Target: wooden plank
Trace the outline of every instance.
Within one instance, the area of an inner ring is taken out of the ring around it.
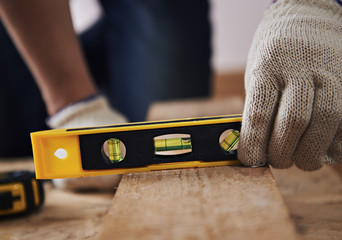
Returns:
[[[244,103],[242,98],[237,96],[232,97],[220,98],[201,99],[183,100],[176,101],[156,102],[150,106],[147,119],[152,120],[159,120],[174,119],[190,117],[198,117],[213,116],[233,114],[241,114],[243,110]]]
[[[109,239],[114,236],[118,239],[267,239],[298,239],[295,228],[291,220],[287,209],[275,183],[269,168],[257,168],[227,167],[206,168],[173,170],[133,174],[128,174],[124,176],[107,215],[103,219],[98,239]]]
[[[214,75],[212,91],[213,91],[213,95],[215,98],[238,96],[244,99],[245,95],[244,82],[244,74],[245,70],[243,69],[239,69],[241,70],[238,70],[226,72],[215,73]]]
[[[293,220],[300,234],[304,240],[338,240],[342,239],[342,179],[339,171],[342,165],[338,165],[334,167],[326,166],[319,170],[314,172],[304,172],[295,167],[286,170],[272,169],[273,174],[279,187],[280,191],[284,197],[286,205],[288,206]]]

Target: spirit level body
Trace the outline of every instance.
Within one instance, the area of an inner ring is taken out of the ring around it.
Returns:
[[[225,152],[220,146],[219,139],[221,133],[228,129],[233,129],[240,131],[242,116],[238,115],[197,118],[192,118],[162,121],[155,121],[114,125],[82,128],[49,130],[31,133],[33,151],[36,173],[36,178],[41,179],[65,178],[130,173],[156,170],[193,167],[221,166],[226,165],[238,164],[236,151]],[[155,142],[152,138],[169,134],[186,134],[190,135],[191,141],[191,152],[185,154],[165,156],[160,156],[155,154]],[[126,154],[123,160],[119,162],[106,161],[106,157],[102,151],[103,143],[109,139],[119,139],[125,146],[126,150]]]

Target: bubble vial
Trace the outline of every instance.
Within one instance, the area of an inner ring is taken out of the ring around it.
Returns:
[[[120,140],[113,138],[107,140],[108,148],[108,156],[110,163],[119,162],[123,160],[123,158],[121,153]]]
[[[227,152],[231,151],[238,142],[239,141],[240,133],[239,131],[232,129],[229,133],[220,144],[221,148],[226,152]]]

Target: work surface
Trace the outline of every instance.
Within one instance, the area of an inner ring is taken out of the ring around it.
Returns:
[[[294,168],[287,170],[272,170],[276,178],[280,193],[268,168],[216,167],[201,169],[186,169],[124,175],[114,198],[112,193],[79,193],[63,192],[52,187],[49,183],[45,184],[46,194],[46,204],[40,212],[24,218],[0,222],[0,239],[190,239],[297,239],[295,229],[305,239],[342,239],[342,181],[336,171],[328,166],[314,173],[304,173]],[[6,170],[17,168],[32,168],[32,162],[28,160],[24,162],[0,162],[0,170]]]

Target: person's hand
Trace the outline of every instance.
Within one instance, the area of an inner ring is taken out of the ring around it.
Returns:
[[[115,124],[128,122],[124,116],[117,112],[109,106],[107,99],[100,95],[97,95],[65,107],[48,119],[47,123],[52,128],[67,128],[86,127],[93,126]],[[65,190],[77,191],[88,190],[109,191],[113,191],[120,181],[122,175],[109,175],[105,176],[99,176],[83,178],[55,179],[53,181],[54,185],[59,188]]]
[[[261,166],[267,163],[276,168],[288,168],[294,164],[301,169],[311,171],[321,168],[324,163],[333,164],[342,163],[342,17],[342,7],[335,0],[278,0],[267,11],[256,32],[249,54],[245,77],[246,98],[238,154],[240,161],[246,166]]]

